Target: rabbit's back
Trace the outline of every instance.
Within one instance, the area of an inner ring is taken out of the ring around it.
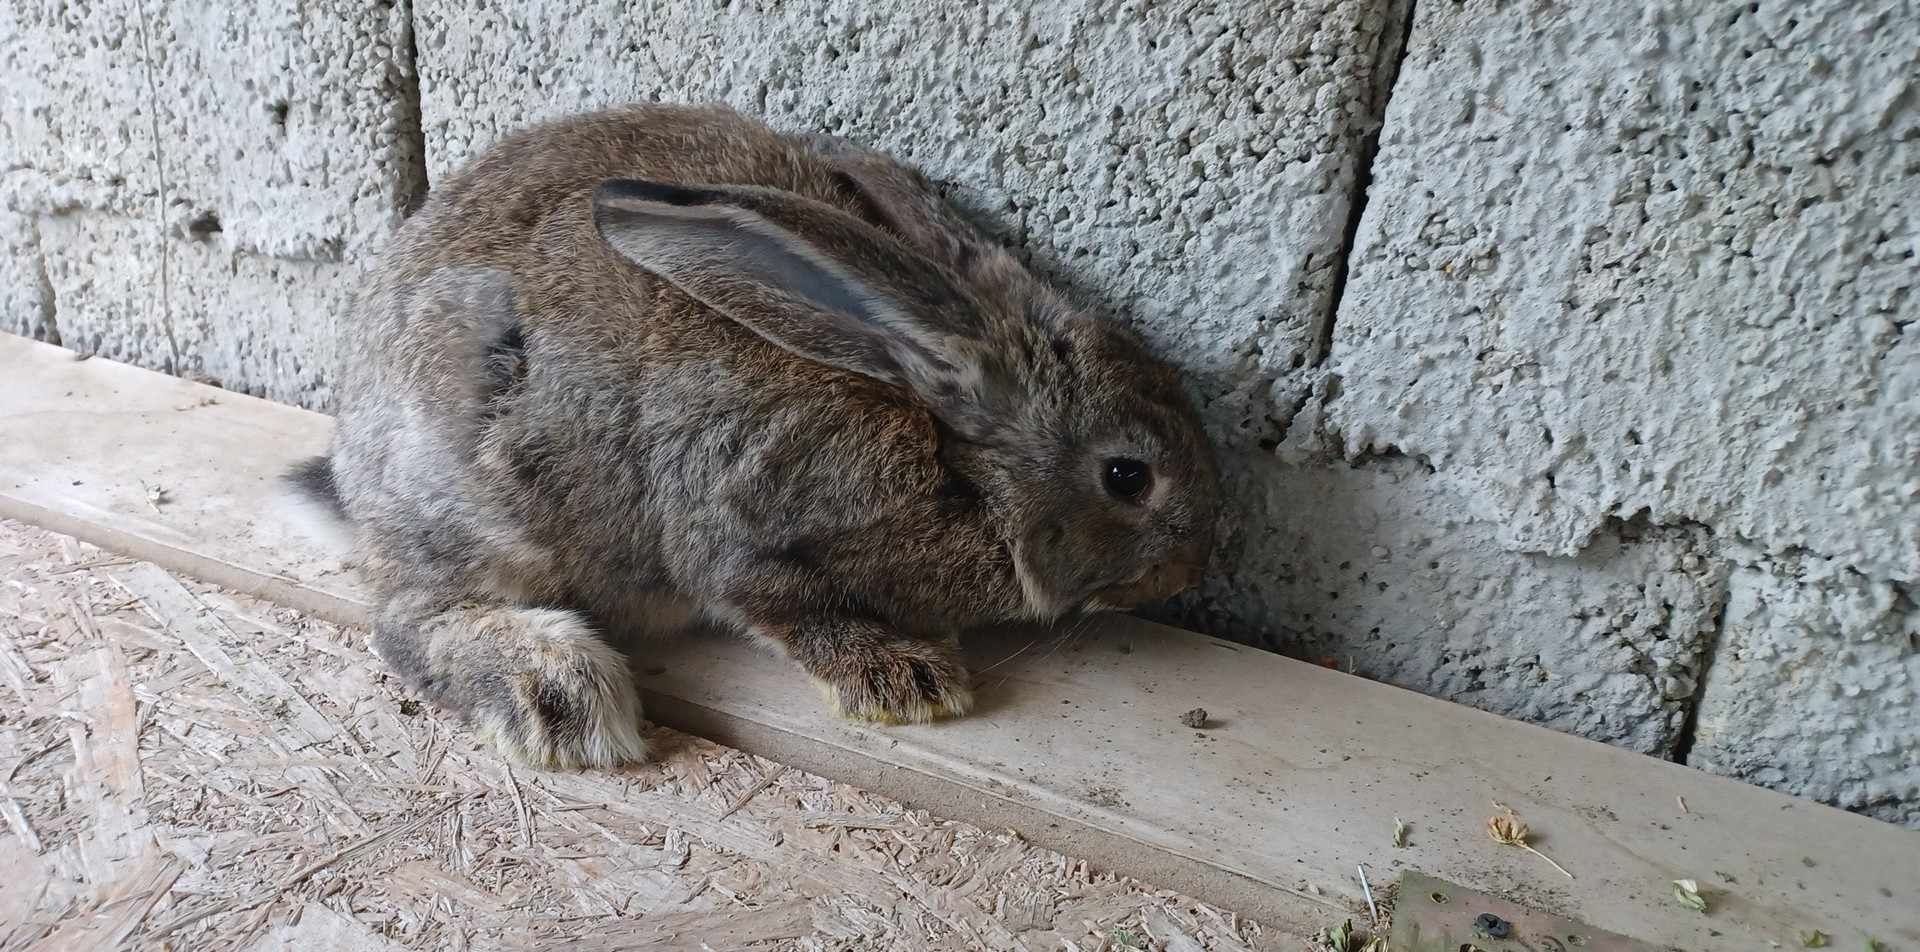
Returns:
[[[612,316],[609,307],[582,307],[581,294],[614,296],[633,289],[635,270],[597,238],[591,221],[590,194],[603,180],[627,177],[670,182],[755,185],[781,189],[832,204],[849,203],[829,164],[805,146],[723,107],[640,105],[569,118],[526,129],[494,145],[436,187],[382,255],[361,308],[349,321],[348,402],[367,391],[350,379],[360,368],[385,368],[405,375],[404,383],[454,402],[464,398],[476,341],[496,342],[518,321]],[[458,365],[457,381],[440,380],[438,372]]]
[[[498,587],[499,579],[537,580],[528,597],[613,599],[619,590],[671,589],[689,575],[709,576],[734,539],[779,524],[789,538],[809,538],[808,513],[844,547],[907,548],[937,560],[980,541],[928,506],[941,473],[931,419],[896,388],[800,358],[693,302],[674,287],[627,262],[598,236],[592,221],[590,193],[611,177],[766,186],[861,212],[820,153],[723,108],[640,106],[535,127],[501,142],[444,183],[395,239],[347,328],[348,379],[333,467],[348,511],[401,576],[410,565],[464,565],[474,587]],[[821,485],[898,487],[921,502],[893,508],[816,496]],[[1005,566],[977,565],[985,573],[1004,585]]]

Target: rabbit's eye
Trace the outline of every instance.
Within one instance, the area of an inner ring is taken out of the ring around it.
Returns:
[[[1121,458],[1106,460],[1104,479],[1105,486],[1110,493],[1122,499],[1137,500],[1151,485],[1151,473],[1146,463],[1136,460]]]

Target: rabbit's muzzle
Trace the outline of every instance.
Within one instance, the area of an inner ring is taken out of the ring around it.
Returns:
[[[1205,565],[1204,561],[1187,558],[1179,558],[1150,567],[1134,579],[1098,592],[1092,601],[1098,606],[1122,611],[1149,604],[1165,601],[1196,586],[1202,577]]]

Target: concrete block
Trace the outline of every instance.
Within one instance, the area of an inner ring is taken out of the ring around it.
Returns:
[[[16,334],[59,344],[58,326],[54,319],[52,297],[39,254],[38,241],[31,218],[0,210],[0,332]]]
[[[261,311],[238,304],[260,287],[312,268],[357,260],[377,245],[424,189],[405,5],[347,0],[232,5],[199,0],[109,0],[100,4],[14,3],[0,14],[1,127],[7,130],[0,201],[16,212],[41,219],[42,250],[68,264],[84,259],[99,267],[86,298],[57,297],[57,307],[104,306],[124,325],[108,328],[107,311],[60,315],[120,357],[155,367],[227,367],[222,379],[265,392],[311,398],[324,391],[315,329],[331,319],[307,314],[274,327]],[[53,248],[49,233],[101,235],[111,231],[152,255],[182,256],[166,263],[93,247]],[[213,250],[231,259],[234,287],[195,281],[200,260]],[[170,343],[149,330],[169,324],[179,329]],[[195,295],[234,299],[214,306],[192,304]],[[149,305],[182,309],[174,313],[132,314]],[[191,329],[218,313],[235,322]],[[222,353],[221,348],[257,347],[259,355]],[[278,378],[297,362],[301,379]],[[107,225],[90,213],[107,213],[119,221]],[[106,287],[128,292],[110,300]]]
[[[1731,576],[1724,632],[1704,688],[1690,764],[1901,823],[1920,827],[1920,607],[1915,587],[1867,578],[1830,559],[1803,554],[1773,558],[1752,551]]]
[[[1459,527],[1492,526],[1492,560],[1527,577],[1486,592],[1493,601],[1565,597],[1541,588],[1540,564],[1515,553],[1591,560],[1624,523],[1713,540],[1694,556],[1706,564],[1732,560],[1725,632],[1708,676],[1690,757],[1701,765],[1912,823],[1915,813],[1914,655],[1910,587],[1920,576],[1920,345],[1910,329],[1920,288],[1920,221],[1911,199],[1920,189],[1920,7],[1896,1],[1652,6],[1613,0],[1571,7],[1470,2],[1419,5],[1383,134],[1336,324],[1325,395],[1325,430],[1348,460],[1412,457],[1432,469],[1428,480]],[[1818,575],[1780,578],[1780,565],[1829,565]],[[1578,635],[1543,627],[1532,642],[1543,647]],[[1582,575],[1596,585],[1628,563]],[[1605,654],[1588,659],[1600,671],[1618,663]]]
[[[1920,342],[1911,328],[1920,296],[1920,45],[1920,7],[1905,1],[1656,5],[1610,0],[1572,6],[1471,2],[1421,4],[1389,112],[1334,337],[1332,365],[1342,394],[1327,410],[1348,455],[1393,451],[1426,459],[1479,517],[1499,522],[1508,549],[1568,555],[1580,551],[1611,518],[1703,526],[1777,554],[1807,548],[1880,579],[1920,580]]]
[[[279,258],[231,250],[216,242],[156,236],[147,222],[108,213],[77,212],[45,217],[40,224],[45,273],[58,311],[64,346],[126,362],[149,364],[230,389],[293,404],[323,408],[331,405],[335,366],[334,332],[338,318],[349,305],[358,270],[354,265]]]
[[[1348,465],[1270,466],[1263,474],[1266,493],[1248,501],[1239,538],[1229,540],[1222,560],[1232,568],[1211,581],[1181,619],[1217,631],[1262,634],[1265,646],[1360,675],[1651,754],[1670,755],[1680,741],[1723,596],[1724,569],[1707,555],[1712,541],[1693,531],[1615,523],[1575,557],[1510,552],[1502,542],[1499,522],[1477,518],[1417,461],[1395,457]]]
[[[666,0],[496,4],[479,0],[422,0],[416,11],[424,125],[432,174],[439,175],[524,122],[629,100],[722,101],[790,130],[844,134],[917,163],[1048,271],[1072,277],[1092,301],[1137,324],[1192,371],[1221,437],[1251,443],[1274,435],[1274,419],[1306,392],[1304,369],[1320,347],[1362,139],[1376,127],[1375,63],[1403,21],[1396,0],[1329,0],[1277,5],[1261,0],[1071,0],[1055,3],[873,3],[862,0],[697,4]]]
[[[81,207],[151,214],[158,188],[154,123],[139,110],[156,98],[146,65],[137,0],[113,0],[83,5],[41,0],[16,0],[0,6],[0,137],[0,205],[22,213]]]

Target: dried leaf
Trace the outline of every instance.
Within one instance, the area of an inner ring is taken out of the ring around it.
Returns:
[[[1520,847],[1527,847],[1530,834],[1530,828],[1510,810],[1506,813],[1492,817],[1487,822],[1488,833],[1495,841],[1505,845]]]
[[[156,485],[148,485],[142,481],[141,485],[147,504],[156,512],[160,512],[161,506],[171,501],[167,497],[168,492],[164,487]]]
[[[1830,943],[1830,937],[1825,933],[1817,929],[1804,933],[1800,936],[1803,947],[1811,949],[1828,947]]]
[[[1394,823],[1393,846],[1397,848],[1405,848],[1408,844],[1409,826],[1396,816]]]
[[[1705,914],[1708,910],[1708,902],[1700,893],[1697,881],[1692,879],[1673,880],[1673,896],[1679,903]]]
[[[1499,843],[1524,849],[1543,859],[1568,878],[1573,879],[1573,874],[1549,857],[1528,843],[1531,832],[1527,825],[1508,807],[1501,807],[1505,812],[1490,818],[1487,822],[1487,828],[1490,836]]]

